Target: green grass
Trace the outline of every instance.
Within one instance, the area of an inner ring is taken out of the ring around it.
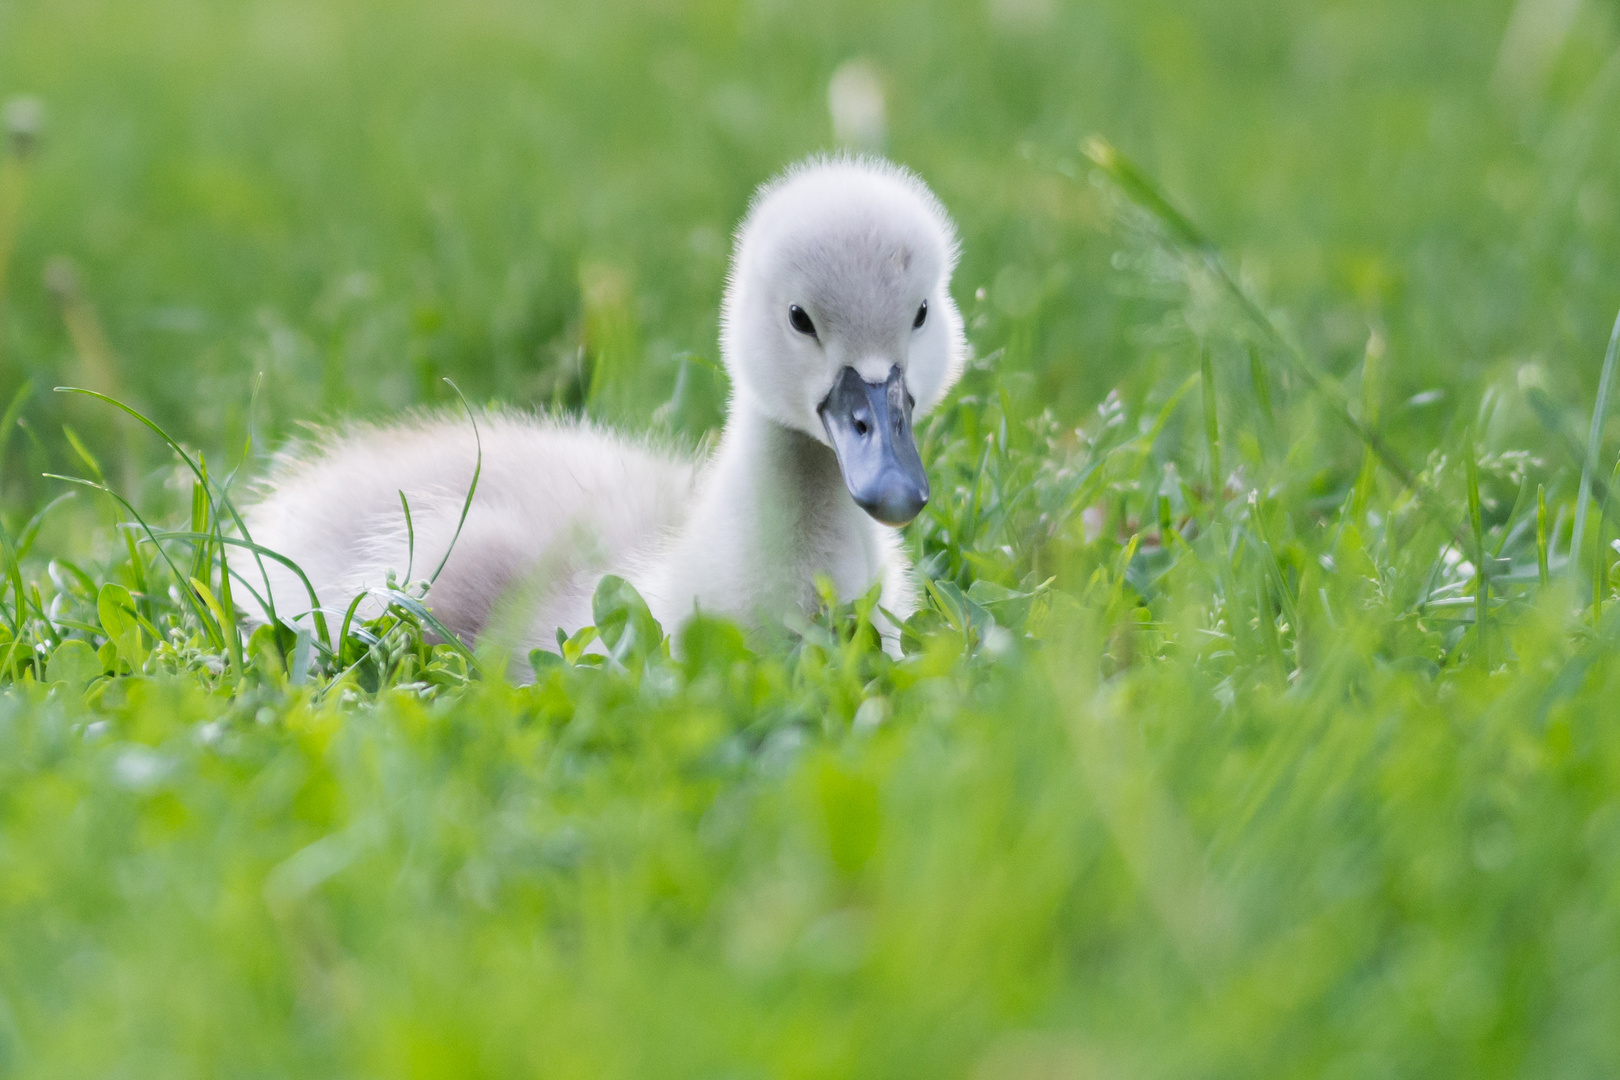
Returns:
[[[0,0],[0,99],[37,96],[45,122],[0,163],[0,589],[0,1075],[32,1076],[1097,1077],[1611,1076],[1620,1060],[1620,681],[1615,422],[1593,415],[1620,287],[1620,20],[1611,5],[1579,4],[1566,30],[1536,1],[1310,6],[1274,2],[739,5]],[[237,544],[229,506],[296,422],[456,399],[574,410],[698,442],[722,419],[714,330],[729,229],[760,179],[831,140],[825,86],[839,64],[861,55],[886,82],[889,153],[921,170],[960,221],[966,251],[956,285],[977,358],[953,398],[919,430],[936,500],[906,535],[929,586],[900,661],[884,655],[856,597],[767,642],[704,620],[672,650],[632,593],[605,582],[596,615],[612,661],[570,648],[515,686],[495,653],[432,641],[432,617],[407,586],[382,618],[338,626],[335,652],[287,627],[246,631],[255,553]]]

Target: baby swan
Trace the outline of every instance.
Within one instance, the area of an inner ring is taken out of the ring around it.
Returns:
[[[897,529],[918,514],[930,496],[911,421],[937,404],[960,373],[965,348],[960,315],[947,289],[958,253],[954,229],[941,204],[916,175],[882,160],[812,159],[760,188],[738,230],[721,313],[721,354],[733,386],[723,436],[708,462],[585,423],[499,411],[481,417],[482,473],[458,540],[450,547],[476,461],[474,435],[465,418],[415,418],[388,425],[354,427],[282,454],[246,519],[254,540],[300,564],[328,612],[395,575],[425,577],[450,553],[426,600],[437,618],[465,641],[498,632],[522,648],[556,648],[558,628],[569,634],[592,621],[590,598],[603,572],[619,573],[638,589],[661,624],[672,633],[696,610],[724,615],[751,627],[777,626],[788,612],[814,609],[817,577],[826,574],[843,598],[859,596],[881,581],[883,606],[903,619],[917,603]],[[291,572],[266,560],[273,600],[283,620],[310,609],[307,591]],[[413,551],[399,493],[410,503]]]

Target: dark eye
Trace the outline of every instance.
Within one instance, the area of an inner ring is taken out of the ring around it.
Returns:
[[[914,329],[922,327],[927,317],[928,307],[926,300],[924,300],[919,307],[916,314],[913,325]]]
[[[790,306],[789,314],[792,327],[799,332],[814,337],[816,336],[816,329],[810,318],[803,308],[796,304]]]

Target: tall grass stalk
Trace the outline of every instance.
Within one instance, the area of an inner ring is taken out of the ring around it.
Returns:
[[[1600,626],[1603,602],[1608,586],[1610,551],[1605,538],[1605,523],[1615,483],[1620,483],[1620,462],[1617,462],[1609,484],[1609,488],[1600,506],[1600,514],[1595,526],[1596,534],[1592,589],[1592,622],[1595,630]]]
[[[1537,489],[1536,524],[1536,540],[1538,579],[1539,586],[1544,590],[1548,588],[1550,583],[1547,510],[1545,484],[1538,484]]]
[[[1211,496],[1217,515],[1222,508],[1224,483],[1221,461],[1217,401],[1211,350],[1206,345],[1201,349],[1200,366],[1204,426],[1209,464],[1209,480]]]
[[[1361,417],[1370,430],[1376,430],[1379,423],[1379,407],[1386,345],[1382,335],[1375,331],[1369,335],[1363,354]],[[1364,446],[1362,466],[1353,490],[1350,519],[1358,528],[1362,525],[1375,483],[1378,458],[1371,446]]]
[[[216,541],[222,540],[228,515],[230,525],[235,527],[244,539],[251,542],[251,533],[225,488],[211,484],[200,462],[194,459],[170,434],[144,414],[118,399],[89,389],[69,386],[59,386],[54,389],[58,393],[83,395],[113,406],[158,436],[189,470],[203,490],[208,504],[208,515]],[[259,563],[267,598],[272,594],[268,577]]]
[[[1464,433],[1464,453],[1467,494],[1468,519],[1472,530],[1475,567],[1474,583],[1477,662],[1480,666],[1488,668],[1490,652],[1489,641],[1490,565],[1492,558],[1486,547],[1479,483],[1478,462],[1478,451],[1472,427]]]
[[[1609,410],[1609,401],[1613,391],[1616,370],[1620,365],[1620,313],[1617,313],[1601,369],[1598,391],[1593,410],[1577,494],[1569,564],[1573,574],[1579,561],[1586,527],[1588,506],[1593,484],[1597,478],[1602,445],[1603,429]],[[1608,500],[1606,494],[1599,497],[1605,506]]]
[[[1258,347],[1251,345],[1248,350],[1249,372],[1252,387],[1256,397],[1261,428],[1262,445],[1274,451],[1278,432],[1271,392],[1270,377]]]
[[[470,480],[455,530],[443,556],[428,579],[430,587],[438,579],[454,550],[471,507],[479,482],[483,463],[481,437],[473,410],[458,386],[447,377],[444,382],[450,386],[460,401],[472,427],[475,443],[475,467]],[[412,547],[414,552],[414,531],[412,531]]]

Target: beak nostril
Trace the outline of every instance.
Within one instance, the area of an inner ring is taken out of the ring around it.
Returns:
[[[898,527],[912,521],[929,502],[929,484],[918,454],[911,421],[909,395],[905,390],[902,370],[895,364],[884,383],[868,382],[854,367],[845,367],[818,409],[848,491],[855,503],[883,525]]]

